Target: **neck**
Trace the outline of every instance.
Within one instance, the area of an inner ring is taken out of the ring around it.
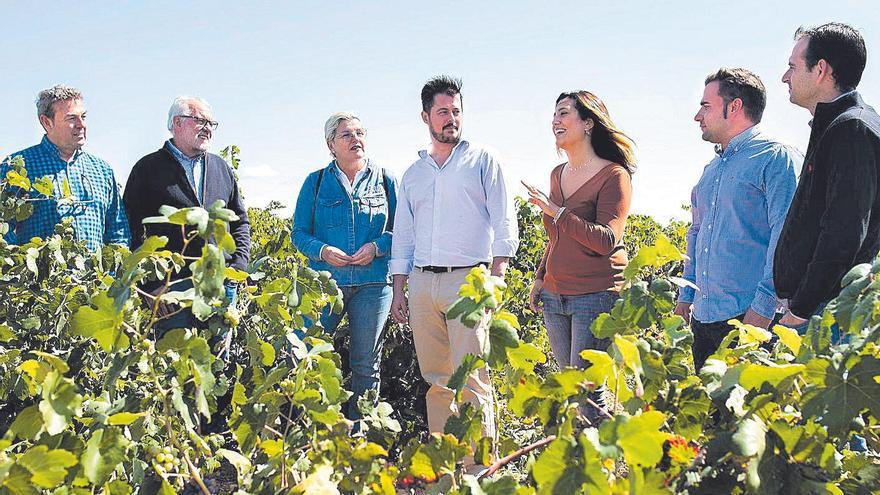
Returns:
[[[62,146],[55,142],[52,138],[47,136],[47,137],[52,144],[58,149],[59,155],[65,162],[70,160],[75,152],[80,148],[78,147],[66,147]]]
[[[583,166],[589,162],[595,161],[597,155],[591,144],[585,139],[562,149],[568,158],[569,164],[575,166]]]
[[[816,109],[819,103],[828,103],[833,101],[840,97],[840,96],[845,93],[839,90],[835,86],[824,91],[818,94],[816,99],[811,105],[808,109],[814,117]]]
[[[189,158],[194,158],[203,153],[199,150],[187,149],[178,145],[177,139],[172,138],[172,144],[182,153]]]
[[[438,166],[442,167],[451,154],[453,149],[459,143],[444,143],[432,138],[432,144],[430,154]]]
[[[338,159],[336,161],[337,165],[345,174],[351,178],[358,172],[363,169],[366,165],[366,159],[357,159],[343,162]]]
[[[745,131],[756,125],[750,122],[739,126],[732,131],[727,137],[718,142],[722,150],[726,150],[731,140]]]

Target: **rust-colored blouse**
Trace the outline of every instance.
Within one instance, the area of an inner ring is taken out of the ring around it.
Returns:
[[[569,197],[563,198],[561,176],[565,164],[557,166],[551,174],[550,198],[553,203],[564,206],[565,210],[555,223],[550,215],[543,215],[543,223],[549,237],[549,241],[537,273],[537,279],[543,279],[543,288],[556,294],[571,295],[587,294],[605,291],[619,291],[623,283],[623,271],[628,261],[622,239],[629,210],[632,190],[630,173],[621,165],[612,163],[600,170]]]

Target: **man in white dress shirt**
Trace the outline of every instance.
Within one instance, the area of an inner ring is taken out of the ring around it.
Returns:
[[[519,243],[515,210],[509,197],[499,161],[494,153],[461,139],[462,110],[461,81],[447,76],[439,76],[425,83],[421,95],[423,110],[421,115],[431,134],[431,148],[419,152],[419,158],[403,175],[398,195],[390,267],[393,278],[392,317],[399,323],[410,321],[421,373],[430,386],[426,396],[429,430],[441,433],[449,416],[457,411],[453,391],[447,387],[449,379],[466,354],[481,355],[481,343],[486,337],[484,328],[470,329],[457,320],[446,319],[445,311],[458,297],[458,291],[470,269],[480,264],[491,266],[492,275],[502,276]],[[492,392],[488,369],[484,368],[470,374],[462,396],[482,413],[482,435],[492,437],[495,433]],[[482,468],[467,457],[464,468],[467,472],[476,473]],[[409,299],[404,291],[409,278]]]

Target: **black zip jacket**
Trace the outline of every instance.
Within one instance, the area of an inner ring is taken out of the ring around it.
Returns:
[[[880,249],[880,140],[880,118],[873,108],[865,104],[858,93],[851,92],[830,103],[819,103],[815,111],[810,139],[798,185],[778,241],[774,257],[774,283],[778,297],[788,298],[790,311],[800,317],[809,318],[821,304],[837,296],[843,275],[855,265],[872,261]]]
[[[227,208],[235,212],[239,220],[230,224],[230,233],[236,242],[236,251],[226,259],[227,265],[242,270],[246,269],[250,252],[250,227],[245,206],[239,192],[237,183],[230,167],[221,157],[208,153],[202,176],[204,188],[203,203],[199,202],[197,196],[182,167],[169,150],[164,147],[138,160],[128,178],[123,197],[127,213],[132,236],[131,249],[135,251],[149,235],[165,236],[169,239],[165,248],[179,253],[183,246],[183,237],[179,226],[162,224],[142,224],[143,218],[159,215],[159,208],[164,205],[182,208],[198,206],[207,207],[220,198],[224,201]],[[186,256],[200,256],[204,243],[200,238],[196,237],[187,248]],[[144,290],[151,291],[160,283],[144,283]],[[190,276],[190,271],[186,268],[176,279]]]

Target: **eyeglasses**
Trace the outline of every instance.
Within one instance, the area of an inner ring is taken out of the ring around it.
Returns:
[[[208,128],[211,130],[216,130],[219,125],[218,122],[199,117],[186,115],[181,115],[178,117],[193,119],[196,123],[198,127],[203,128]]]
[[[339,135],[335,136],[345,141],[351,141],[355,136],[360,139],[364,138],[366,134],[366,130],[357,130],[352,133],[352,132],[347,131]]]

